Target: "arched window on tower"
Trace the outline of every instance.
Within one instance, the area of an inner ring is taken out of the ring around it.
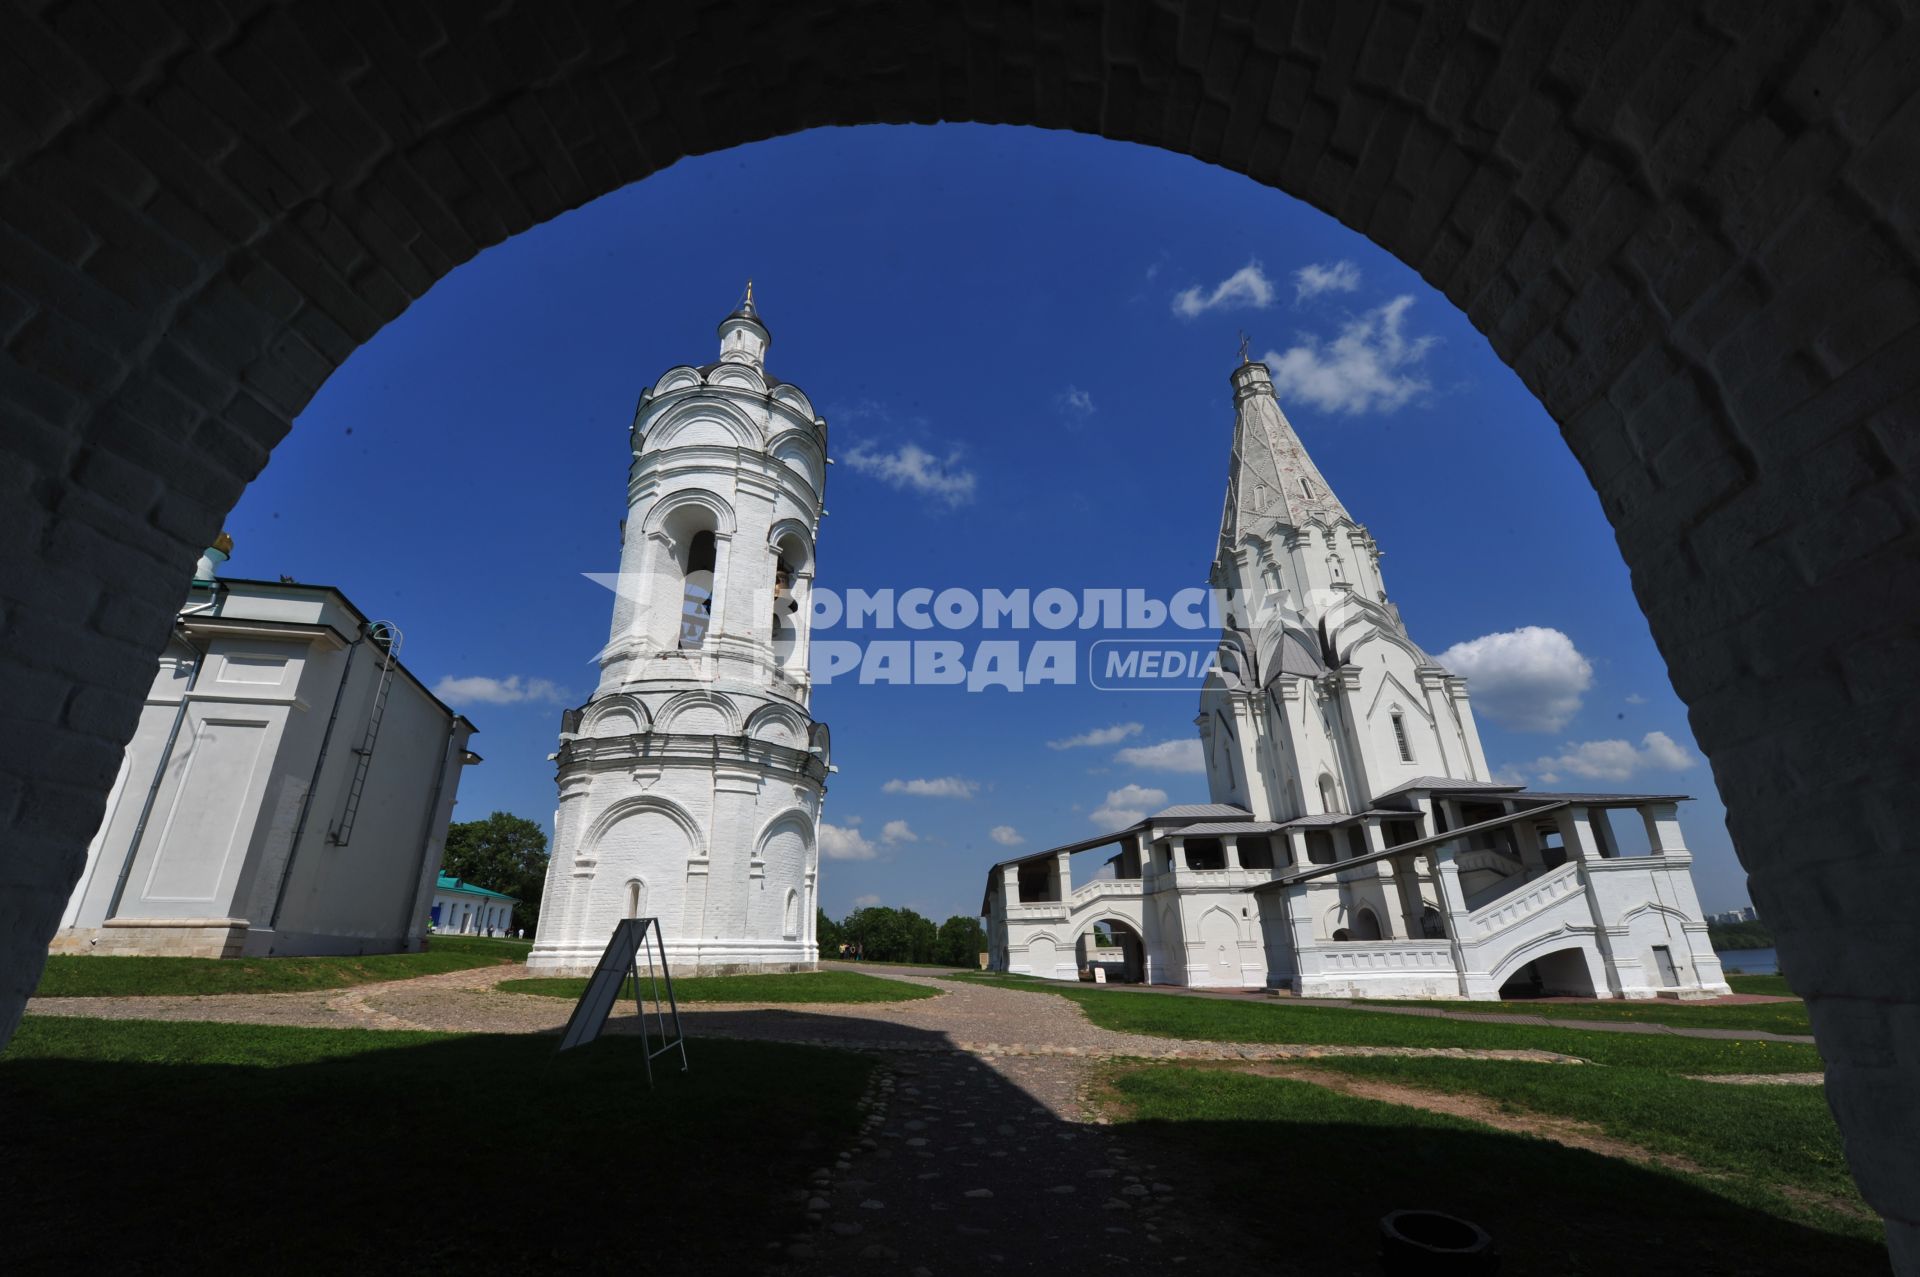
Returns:
[[[644,916],[647,899],[647,891],[646,884],[638,878],[627,882],[626,907],[625,918],[638,918]]]
[[[771,549],[774,560],[770,635],[776,668],[795,676],[806,668],[811,601],[809,594],[812,568],[811,548],[799,533],[789,530],[774,538]]]
[[[798,631],[792,618],[798,607],[794,593],[795,568],[784,553],[776,558],[774,579],[771,638],[778,662],[784,666],[791,655]]]
[[[1340,810],[1337,786],[1330,774],[1322,774],[1318,783],[1323,812],[1336,812]]]
[[[678,647],[684,650],[697,650],[702,647],[712,623],[711,611],[714,592],[717,549],[715,534],[710,530],[700,530],[693,535],[688,545],[683,585]]]

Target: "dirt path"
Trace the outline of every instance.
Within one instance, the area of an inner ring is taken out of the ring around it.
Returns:
[[[1578,1064],[1578,1058],[1546,1051],[1222,1043],[1116,1032],[1095,1026],[1073,1001],[887,969],[870,973],[932,989],[942,996],[903,1002],[797,1004],[683,1003],[682,1017],[690,1034],[897,1052],[957,1052],[990,1059],[1021,1057],[1286,1060],[1350,1056],[1409,1055]],[[193,1020],[302,1026],[510,1033],[553,1031],[564,1025],[574,1004],[567,999],[502,991],[499,983],[527,975],[523,965],[485,967],[330,991],[178,997],[52,998],[32,1000],[30,1014],[116,1019]],[[631,1003],[616,1007],[608,1031],[632,1031],[637,1025]]]

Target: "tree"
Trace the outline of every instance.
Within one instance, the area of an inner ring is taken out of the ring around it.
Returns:
[[[441,870],[481,887],[517,897],[513,924],[535,933],[548,864],[547,838],[537,822],[498,810],[483,820],[449,824]]]
[[[979,955],[986,949],[985,931],[976,917],[953,916],[941,925],[938,932],[935,961],[971,969],[978,967]]]
[[[882,906],[872,906],[856,910],[847,917],[842,925],[846,940],[858,946],[863,957],[868,960],[889,961],[910,960],[910,941],[909,929],[900,911]]]
[[[846,941],[846,935],[842,927],[825,914],[824,909],[818,909],[817,934],[820,956],[824,958],[839,958],[841,944]]]

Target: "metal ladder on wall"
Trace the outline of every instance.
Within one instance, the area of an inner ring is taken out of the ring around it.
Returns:
[[[356,755],[354,767],[341,817],[328,834],[328,842],[342,847],[349,842],[364,792],[374,750],[378,738],[403,637],[398,627],[390,621],[379,621],[368,625],[367,638],[383,653],[383,664],[376,688],[363,740],[352,752]]]

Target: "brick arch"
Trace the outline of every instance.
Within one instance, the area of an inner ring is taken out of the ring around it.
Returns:
[[[488,245],[687,156],[820,125],[961,120],[1058,127],[1180,151],[1305,199],[1403,259],[1462,309],[1552,414],[1595,487],[1720,789],[1757,900],[1812,1007],[1854,1166],[1903,1258],[1920,1264],[1920,1043],[1882,1026],[1918,1023],[1908,971],[1920,956],[1908,914],[1920,896],[1916,733],[1908,708],[1920,663],[1913,415],[1920,368],[1913,31],[1895,6],[1845,0],[1772,9],[1652,0],[1620,5],[1206,4],[1163,0],[1017,10],[946,0],[860,6],[793,0],[750,12],[735,3],[390,6],[362,0],[175,7],[130,0],[68,24],[61,8],[8,0],[0,34],[22,76],[0,122],[0,712],[0,1032],[10,1032],[95,826],[180,591],[199,550],[329,372],[444,274]]]

